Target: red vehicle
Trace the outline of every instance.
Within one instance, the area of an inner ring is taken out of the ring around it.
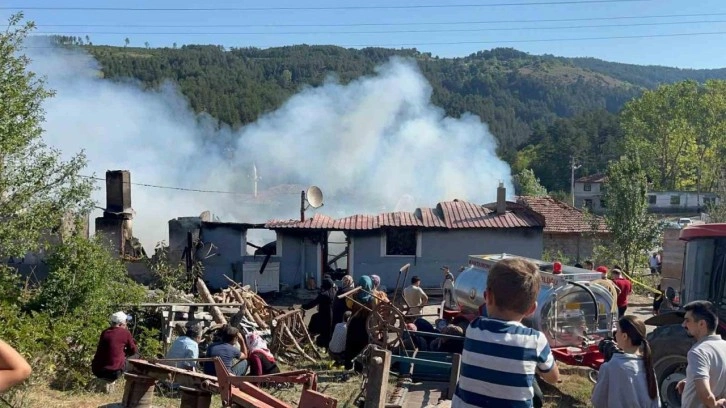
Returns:
[[[601,273],[539,260],[524,258],[534,263],[540,268],[542,283],[537,302],[538,306],[533,316],[523,323],[544,333],[548,340],[556,359],[566,364],[584,366],[597,370],[605,359],[598,347],[601,341],[612,336],[614,321],[617,315],[614,305],[615,300],[607,288],[597,283],[602,279]],[[489,269],[500,260],[518,256],[507,254],[469,256],[469,266],[462,271],[455,281],[454,296],[459,306],[459,311],[442,311],[442,322],[449,322],[465,326],[477,316],[485,314],[484,305],[484,294]],[[590,378],[595,381],[595,371]]]
[[[686,242],[682,268],[680,279],[664,278],[661,286],[666,296],[666,302],[676,309],[694,300],[707,300],[715,304],[719,312],[719,322],[718,333],[726,339],[726,224],[701,224],[689,226],[681,230],[680,239]],[[661,309],[660,313],[646,321],[647,325],[659,326],[647,337],[653,352],[654,365],[664,407],[681,407],[680,397],[675,388],[677,383],[685,377],[687,362],[686,355],[694,341],[681,326],[682,318],[678,314]],[[670,256],[665,252],[664,257]]]

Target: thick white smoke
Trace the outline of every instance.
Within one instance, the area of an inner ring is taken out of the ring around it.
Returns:
[[[336,217],[358,213],[373,213],[433,206],[439,201],[457,198],[482,203],[494,201],[497,183],[503,181],[511,196],[510,167],[495,155],[496,141],[478,117],[468,114],[459,119],[444,116],[444,111],[430,103],[432,89],[413,62],[395,59],[377,68],[376,74],[343,85],[332,78],[320,87],[303,89],[277,110],[238,131],[219,129],[209,117],[196,115],[174,86],[166,85],[157,90],[144,90],[133,81],[120,82],[103,79],[96,61],[84,52],[46,47],[29,47],[30,69],[47,77],[48,86],[57,93],[43,105],[46,111],[45,140],[68,156],[84,149],[89,159],[89,172],[103,178],[107,169],[130,169],[132,182],[212,190],[241,191],[249,196],[189,192],[132,186],[132,204],[135,210],[134,233],[148,249],[158,241],[168,239],[168,219],[195,215],[207,209],[224,221],[263,222],[271,218],[298,218],[300,188],[273,198],[279,204],[250,207],[253,162],[261,175],[258,188],[261,194],[279,184],[318,185],[325,194],[325,206],[317,211]],[[105,206],[105,192],[102,187],[96,194],[99,207]]]

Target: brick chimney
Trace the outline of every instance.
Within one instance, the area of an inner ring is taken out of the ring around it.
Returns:
[[[131,198],[130,173],[128,170],[114,170],[106,172],[106,211],[113,214],[128,214],[129,219],[132,213]]]
[[[498,214],[505,214],[507,206],[506,203],[506,189],[503,184],[503,182],[499,182],[499,185],[497,189],[497,193],[496,212]]]

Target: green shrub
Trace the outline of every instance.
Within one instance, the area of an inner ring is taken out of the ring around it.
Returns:
[[[115,311],[129,308],[121,306],[137,303],[144,299],[145,288],[133,282],[127,275],[124,265],[112,256],[98,241],[73,237],[53,249],[48,259],[49,277],[34,291],[13,290],[9,282],[18,281],[11,272],[2,269],[0,283],[0,322],[0,337],[9,342],[30,361],[34,371],[29,385],[42,381],[47,382],[60,389],[83,388],[91,378],[90,366],[101,331],[109,325],[108,316]],[[142,337],[140,342],[153,353],[161,348],[153,342],[159,331],[145,329],[143,320],[136,324]],[[22,393],[23,387],[17,389],[13,398],[17,400]],[[27,301],[23,301],[23,293],[31,293],[26,295]]]

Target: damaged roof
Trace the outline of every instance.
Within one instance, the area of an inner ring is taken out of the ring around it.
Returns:
[[[575,233],[596,232],[607,233],[608,229],[603,218],[599,216],[592,215],[588,215],[583,211],[568,204],[548,196],[541,197],[529,196],[517,196],[517,202],[526,206],[543,216],[545,221],[544,233]]]
[[[590,175],[578,178],[574,181],[581,183],[604,183],[607,179],[606,175],[601,173],[597,173],[597,174]]]
[[[434,208],[418,208],[413,212],[394,212],[375,215],[357,215],[336,219],[317,213],[304,221],[294,220],[272,220],[265,224],[265,228],[272,229],[300,229],[353,231],[358,230],[374,230],[384,228],[401,228],[408,227],[424,229],[468,229],[501,228],[528,228],[545,227],[544,218],[539,214],[525,206],[511,202],[507,202],[507,211],[503,214],[497,214],[495,209],[490,206],[483,206],[460,200],[441,202]]]

